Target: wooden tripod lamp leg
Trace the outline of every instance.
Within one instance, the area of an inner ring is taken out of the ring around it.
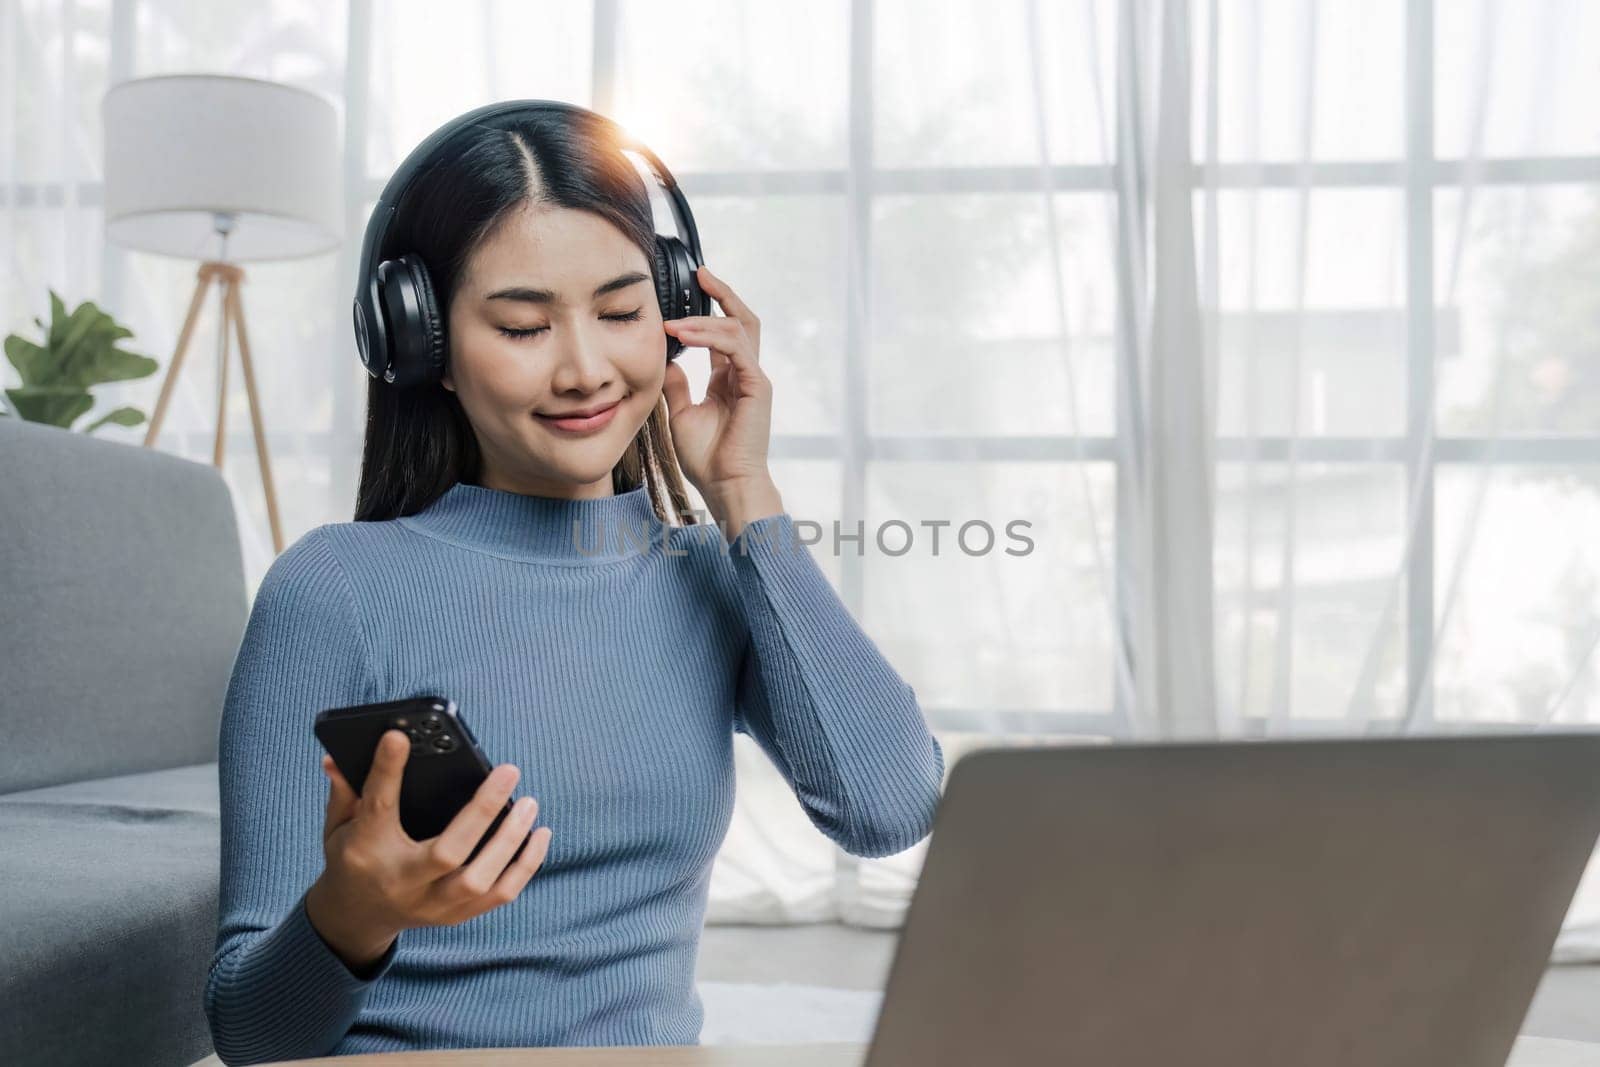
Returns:
[[[217,416],[215,430],[213,464],[220,472],[224,470],[229,367],[229,329],[232,310],[229,297],[235,279],[229,271],[237,268],[219,267],[218,272],[222,277],[219,305],[217,383]]]
[[[143,442],[144,447],[153,447],[161,428],[172,391],[184,360],[190,340],[214,274],[211,263],[204,263],[198,270],[195,290],[160,392],[159,397]]]
[[[249,404],[255,443],[275,551],[281,553],[285,547],[283,539],[260,403],[256,387],[239,286],[242,281],[242,270],[228,279],[225,300],[231,308],[230,317],[236,330],[240,358]]]

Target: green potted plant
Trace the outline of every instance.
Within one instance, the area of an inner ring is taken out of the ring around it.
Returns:
[[[41,319],[33,319],[45,336],[42,345],[13,333],[4,340],[5,355],[21,376],[21,386],[4,390],[11,410],[0,407],[0,414],[71,429],[72,423],[91,409],[95,401],[88,390],[101,383],[142,378],[157,370],[157,360],[118,348],[117,342],[134,334],[88,300],[78,305],[69,315],[61,298],[51,289],[51,323],[47,330]],[[88,433],[107,423],[131,427],[143,423],[147,416],[136,407],[124,406],[111,411],[87,426],[83,432]]]

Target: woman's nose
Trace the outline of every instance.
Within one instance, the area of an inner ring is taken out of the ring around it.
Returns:
[[[552,388],[559,392],[576,392],[588,394],[598,391],[613,377],[613,367],[605,346],[604,338],[594,329],[579,325],[566,331],[563,343],[558,344],[558,357],[552,377]]]

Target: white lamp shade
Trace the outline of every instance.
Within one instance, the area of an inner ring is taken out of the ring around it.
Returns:
[[[331,100],[310,90],[258,79],[210,74],[181,74],[135,79],[114,85],[103,98],[106,234],[115,243],[149,252],[194,259],[216,259],[222,247],[215,228],[215,213],[230,213],[236,217],[225,248],[228,261],[287,259],[314,254],[338,246],[344,232],[338,115]]]

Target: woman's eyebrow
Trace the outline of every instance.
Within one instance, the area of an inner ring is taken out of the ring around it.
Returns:
[[[487,294],[483,299],[490,300],[502,299],[541,304],[560,304],[564,302],[560,296],[551,290],[522,287],[507,287]],[[650,279],[649,275],[635,271],[623,274],[604,283],[594,290],[592,297],[596,299],[607,294]]]

